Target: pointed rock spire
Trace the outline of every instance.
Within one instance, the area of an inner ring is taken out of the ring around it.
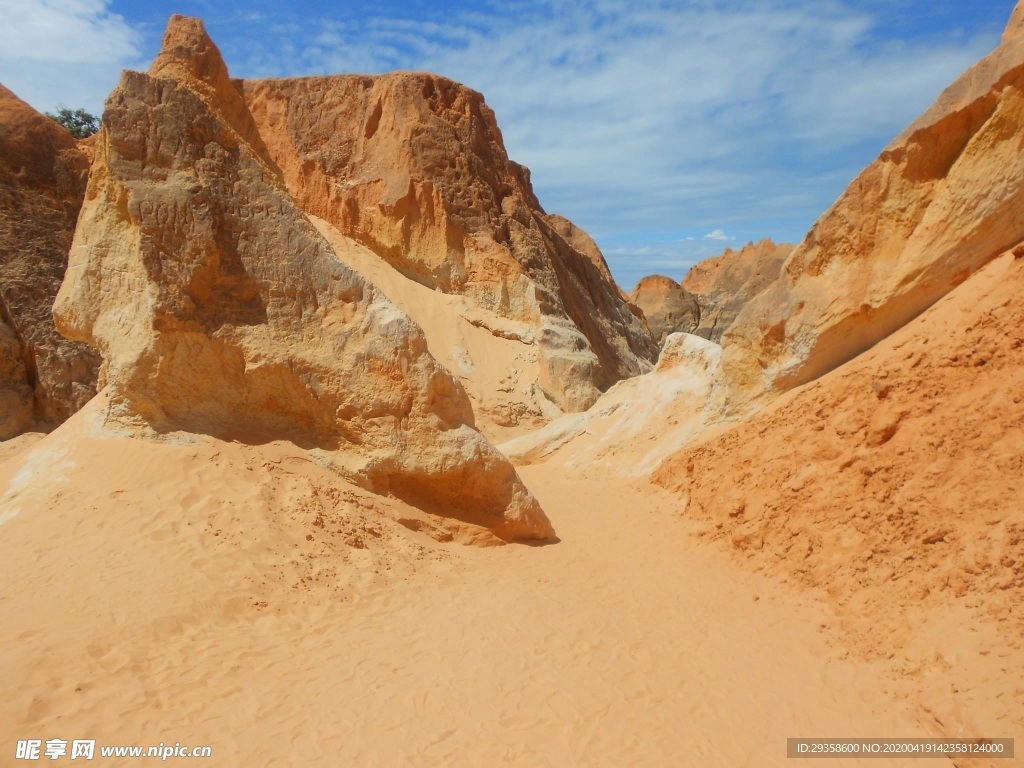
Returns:
[[[1012,12],[1011,16],[1002,38],[1002,45],[1010,40],[1018,37],[1024,34],[1024,0],[1019,1]]]

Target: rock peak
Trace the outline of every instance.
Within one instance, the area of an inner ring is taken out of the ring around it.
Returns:
[[[655,274],[642,277],[637,285],[636,289],[651,288],[658,286],[663,286],[671,288],[679,288],[679,283],[670,277],[663,275]]]
[[[216,110],[261,159],[279,180],[280,170],[271,158],[240,92],[231,79],[226,65],[219,49],[209,36],[201,19],[174,14],[169,19],[160,51],[150,67],[149,76],[156,78],[173,80],[185,86],[206,100],[207,104]]]
[[[219,50],[207,33],[201,19],[174,14],[169,19],[160,50],[149,71],[151,76],[177,79],[195,79],[217,90],[224,82],[230,83],[227,67]]]
[[[1012,12],[1010,19],[1003,35],[1001,43],[1004,44],[1010,40],[1018,37],[1024,34],[1024,0],[1019,1]]]

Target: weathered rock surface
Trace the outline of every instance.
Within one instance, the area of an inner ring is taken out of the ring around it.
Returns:
[[[707,259],[692,267],[682,283],[683,288],[695,295],[700,309],[700,322],[693,333],[720,344],[723,335],[745,306],[779,276],[783,264],[794,249],[794,245],[774,243],[771,239],[764,239],[756,244],[752,242],[737,251],[728,249],[718,256]]]
[[[701,311],[695,296],[669,277],[658,275],[643,277],[628,297],[642,310],[654,339],[659,345],[663,345],[668,336],[675,333],[694,333],[700,323]]]
[[[46,427],[65,420],[94,395],[99,356],[86,345],[63,339],[56,330],[50,310],[64,275],[73,233],[85,190],[88,162],[71,135],[63,128],[29,106],[0,85],[0,439],[8,439],[35,424]]]
[[[300,207],[375,251],[408,278],[440,292],[465,296],[497,318],[525,322],[533,328],[530,343],[537,345],[540,365],[536,385],[564,411],[583,410],[614,382],[648,370],[658,351],[643,322],[612,281],[594,241],[562,218],[545,215],[533,191],[527,169],[509,160],[494,115],[480,94],[443,77],[419,73],[395,73],[373,77],[352,75],[238,82],[266,145]]]
[[[614,280],[607,263],[598,245],[588,233],[563,216],[556,214],[545,214],[545,220],[562,239],[578,252],[586,256],[594,265],[608,283],[623,293],[621,289]]]
[[[747,398],[769,391],[783,391],[814,379],[858,355],[911,320],[993,258],[1024,238],[1024,159],[1021,137],[1024,132],[1024,39],[1013,26],[1001,46],[958,79],[925,114],[893,141],[819,220],[791,256],[779,278],[744,309],[724,338],[724,371],[732,386]]]
[[[113,423],[165,433],[183,431],[259,443],[287,438],[357,483],[444,516],[487,527],[505,539],[550,537],[550,524],[507,460],[473,428],[473,413],[463,388],[429,355],[422,331],[374,287],[343,264],[293,201],[215,47],[197,19],[171,18],[162,51],[148,74],[126,71],[109,100],[66,277],[53,311],[60,329],[66,336],[93,345],[103,353],[101,380],[109,398],[106,417]]]

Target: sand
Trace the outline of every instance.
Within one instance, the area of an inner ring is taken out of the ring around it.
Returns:
[[[535,330],[530,324],[501,317],[478,306],[464,296],[443,293],[420,284],[404,276],[377,254],[344,235],[326,221],[310,216],[312,222],[331,245],[340,260],[376,286],[394,303],[405,311],[424,332],[430,353],[460,381],[473,403],[477,428],[496,443],[520,435],[562,411],[538,391],[534,383],[540,375],[538,350],[533,341]]]
[[[882,680],[875,665],[840,658],[819,628],[833,620],[825,607],[744,568],[694,536],[671,495],[618,478],[597,479],[546,465],[523,468],[524,477],[555,523],[562,541],[548,546],[471,547],[432,539],[429,519],[413,525],[408,508],[340,484],[305,454],[284,442],[253,446],[202,439],[145,442],[100,431],[91,406],[50,435],[27,444],[0,467],[0,570],[8,587],[0,603],[0,676],[6,681],[0,716],[5,765],[20,738],[91,738],[102,744],[210,744],[212,760],[167,760],[167,765],[550,766],[784,766],[787,736],[935,736],[897,682]],[[812,764],[856,766],[855,760]]]

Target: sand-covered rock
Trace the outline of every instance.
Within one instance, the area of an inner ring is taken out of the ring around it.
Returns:
[[[650,373],[620,382],[607,392],[585,413],[566,415],[537,430],[501,444],[501,450],[518,464],[550,462],[583,472],[594,472],[598,476],[648,477],[665,459],[674,455],[693,438],[721,419],[720,368],[722,348],[717,344],[692,334],[676,333],[667,338],[655,369]]]
[[[583,410],[614,382],[648,370],[658,351],[641,319],[612,280],[599,250],[590,237],[560,217],[548,217],[534,194],[527,169],[509,160],[494,114],[479,93],[443,77],[422,73],[395,73],[378,76],[345,75],[238,82],[268,150],[301,208],[370,248],[409,279],[442,293],[467,296],[480,311],[496,318],[524,323],[530,328],[529,343],[537,347],[538,369],[533,382],[564,411]]]
[[[749,304],[724,336],[724,370],[733,387],[749,396],[788,389],[812,380],[860,354],[922,312],[988,262],[1024,238],[1024,155],[1020,139],[1024,126],[1024,38],[1012,30],[999,48],[965,73],[941,95],[935,104],[887,147],[818,221],[787,261],[780,278]]]
[[[701,311],[696,297],[671,278],[660,275],[653,275],[642,278],[628,297],[642,310],[652,334],[657,343],[663,344],[668,336],[675,333],[694,333],[700,323]]]
[[[777,244],[768,238],[755,243],[751,242],[739,250],[727,249],[720,255],[704,260],[690,269],[682,283],[683,288],[695,296],[700,308],[700,322],[692,333],[720,343],[723,335],[744,307],[778,277],[783,264],[795,247],[788,244]]]
[[[462,387],[429,355],[422,331],[377,289],[339,261],[330,246],[295,205],[216,49],[198,20],[174,16],[169,25],[163,49],[148,74],[128,71],[107,101],[102,130],[67,273],[53,310],[62,333],[102,352],[101,382],[108,394],[107,417],[114,424],[165,433],[181,431],[258,443],[285,439],[314,452],[349,480],[432,512],[490,528],[504,538],[546,538],[553,532],[546,518],[509,463],[473,427],[473,411]]]
[[[50,310],[63,278],[75,225],[85,190],[89,161],[66,129],[39,113],[0,84],[0,403],[0,440],[9,438],[36,424],[49,427],[66,419],[94,395],[99,356],[86,345],[66,340],[57,333]]]

